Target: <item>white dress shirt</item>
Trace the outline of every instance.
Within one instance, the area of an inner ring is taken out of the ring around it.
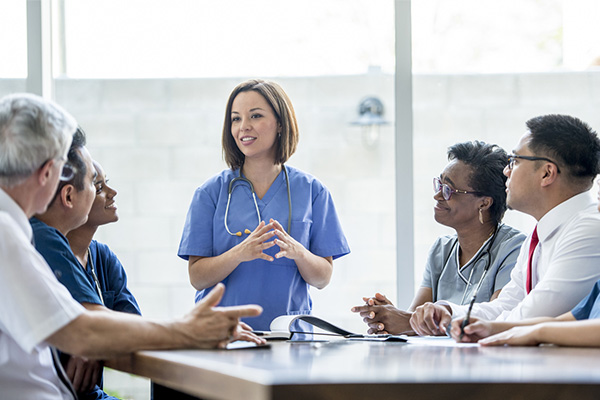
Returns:
[[[24,211],[0,188],[0,399],[69,399],[73,397],[61,382],[54,367],[50,349],[45,339],[76,318],[83,312],[83,307],[73,299],[65,287],[59,283],[41,255],[37,252],[31,243],[32,231]]]
[[[537,225],[539,243],[533,255],[532,266],[532,291],[527,295],[526,286],[528,255],[531,238],[531,233],[523,244],[509,283],[504,287],[498,298],[490,302],[474,304],[471,316],[488,320],[514,321],[541,316],[555,317],[569,311],[585,297],[600,278],[600,214],[597,210],[597,203],[589,191],[575,196],[555,207],[540,219]],[[436,304],[445,304],[451,306],[454,316],[461,317],[466,314],[467,307],[441,301]]]

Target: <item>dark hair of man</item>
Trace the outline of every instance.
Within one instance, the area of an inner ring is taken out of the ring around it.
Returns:
[[[274,164],[278,165],[286,162],[296,149],[299,138],[299,131],[296,116],[291,101],[283,89],[277,83],[256,79],[251,79],[236,86],[230,95],[227,103],[222,134],[222,139],[223,157],[231,169],[239,168],[244,164],[245,157],[238,147],[231,133],[232,120],[231,122],[232,105],[237,95],[243,92],[254,91],[262,95],[272,109],[278,122],[281,126],[281,131],[276,140],[276,146]]]
[[[577,118],[565,115],[551,114],[532,118],[525,123],[530,132],[529,149],[537,156],[543,156],[551,159],[557,163],[562,173],[570,175],[570,182],[574,179],[575,183],[583,183],[589,186],[600,171],[600,141],[595,131],[588,125]]]
[[[73,139],[67,155],[67,162],[75,168],[75,173],[73,178],[69,181],[60,181],[56,192],[54,198],[51,203],[57,198],[63,187],[69,184],[73,185],[78,192],[84,189],[84,179],[87,173],[87,167],[81,156],[80,151],[86,144],[86,134],[79,126],[73,135]]]
[[[484,196],[488,196],[492,198],[493,202],[489,209],[492,218],[498,223],[500,223],[507,208],[506,200],[505,184],[507,177],[502,173],[508,162],[508,155],[500,146],[479,141],[470,141],[456,144],[448,148],[448,160],[458,160],[470,167],[472,171],[469,177],[469,184],[473,191],[481,192]]]

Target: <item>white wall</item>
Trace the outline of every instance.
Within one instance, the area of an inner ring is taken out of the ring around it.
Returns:
[[[192,307],[194,291],[188,282],[187,263],[176,256],[184,219],[194,189],[206,179],[226,167],[221,159],[220,136],[226,100],[232,88],[246,78],[227,79],[93,80],[57,80],[56,100],[73,113],[87,133],[90,152],[104,167],[118,193],[120,222],[99,229],[98,239],[109,244],[121,259],[129,275],[130,286],[146,316],[164,318],[183,314]],[[387,109],[386,118],[393,122],[393,76],[374,73],[357,76],[276,79],[292,98],[299,119],[301,134],[299,149],[288,163],[318,176],[332,193],[353,253],[334,262],[334,278],[327,288],[313,292],[315,314],[328,318],[351,330],[365,330],[359,317],[349,312],[350,307],[360,303],[360,297],[380,291],[395,299],[394,154],[392,125],[382,127],[380,140],[372,149],[362,145],[360,128],[348,124],[357,117],[357,107],[363,96],[379,96]],[[600,71],[593,72],[493,75],[415,75],[414,80],[414,193],[408,187],[405,195],[413,195],[415,206],[415,286],[419,284],[428,248],[437,236],[450,230],[435,223],[432,217],[432,179],[446,165],[446,147],[460,141],[478,139],[496,143],[510,151],[524,131],[526,120],[540,114],[565,113],[580,117],[598,130],[600,126]],[[507,223],[525,230],[532,229],[533,219],[509,210],[505,219]],[[24,80],[0,80],[0,95],[24,90]],[[122,377],[112,384],[123,394],[135,392],[140,385]],[[148,384],[141,384],[143,393]]]

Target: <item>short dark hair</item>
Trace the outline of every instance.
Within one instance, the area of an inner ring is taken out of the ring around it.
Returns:
[[[73,185],[78,192],[84,189],[84,180],[87,173],[87,167],[81,156],[80,151],[86,144],[86,135],[82,128],[78,126],[77,129],[73,135],[73,139],[67,155],[67,162],[71,164],[75,169],[75,173],[72,179],[68,181],[60,181],[55,194],[54,198],[50,204],[52,204],[59,194],[64,186],[68,184]]]
[[[547,157],[556,162],[562,171],[579,181],[583,180],[587,183],[591,184],[595,177],[600,171],[600,141],[596,133],[590,126],[579,119],[571,116],[551,114],[535,117],[527,121],[526,125],[530,133],[529,148],[534,154]]]
[[[297,121],[291,101],[283,89],[277,83],[258,79],[252,79],[241,83],[234,88],[228,99],[225,114],[222,136],[223,157],[230,168],[239,168],[243,165],[245,158],[244,154],[240,151],[234,139],[231,134],[231,115],[233,102],[240,92],[254,91],[262,95],[271,107],[281,127],[281,131],[279,141],[277,139],[274,164],[284,164],[289,158],[295,152],[299,138],[299,133]]]
[[[472,171],[468,179],[470,187],[474,190],[492,198],[493,202],[489,209],[491,216],[497,223],[501,222],[507,207],[506,200],[505,184],[507,177],[502,173],[508,162],[508,154],[500,147],[494,144],[490,144],[480,141],[469,141],[456,144],[448,148],[448,159],[461,161],[471,167]]]

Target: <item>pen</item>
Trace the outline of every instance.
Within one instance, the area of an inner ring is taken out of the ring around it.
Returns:
[[[481,277],[471,299],[467,313],[465,318],[461,324],[461,331],[458,342],[461,342],[465,334],[464,329],[469,323],[471,312],[473,308],[478,292],[482,285],[484,279],[490,267],[491,263],[491,258],[490,251],[499,229],[497,226],[491,238],[488,242],[487,254],[488,254],[487,261]]]
[[[459,338],[459,342],[462,341],[464,334],[465,334],[464,329],[469,323],[471,311],[475,302],[476,296],[476,292],[475,294],[472,298],[465,318],[461,324],[461,332]]]

